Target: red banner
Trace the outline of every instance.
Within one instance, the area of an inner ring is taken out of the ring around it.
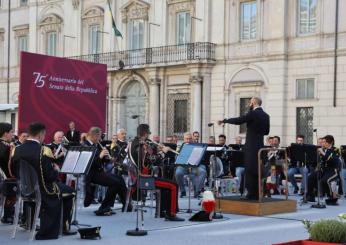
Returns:
[[[19,131],[23,130],[32,122],[41,122],[45,124],[47,129],[46,142],[51,142],[55,131],[60,130],[66,132],[70,121],[76,122],[76,129],[82,132],[87,132],[91,126],[97,126],[104,130],[106,123],[106,96],[107,74],[106,65],[92,63],[31,53],[25,52],[21,52],[20,79],[19,106],[18,126]]]

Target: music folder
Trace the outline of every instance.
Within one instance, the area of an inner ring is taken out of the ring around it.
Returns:
[[[94,156],[96,148],[92,147],[70,147],[72,148],[68,151],[61,170],[61,173],[74,174],[87,174],[87,171],[88,172]]]
[[[183,145],[177,158],[175,164],[180,165],[185,165],[198,166],[200,163],[206,150],[207,146],[206,144],[183,144]]]

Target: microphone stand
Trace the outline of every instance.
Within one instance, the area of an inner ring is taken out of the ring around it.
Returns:
[[[311,205],[311,208],[323,209],[327,207],[325,206],[327,205],[320,203],[320,187],[321,171],[321,162],[318,152],[317,155],[317,170],[318,168],[317,177],[317,204],[315,204]]]
[[[216,206],[214,209],[213,219],[223,219],[223,216],[221,212],[221,203],[220,198],[218,198],[218,209],[219,213],[216,212]],[[210,177],[213,178],[212,185],[214,185],[214,195],[218,197],[219,197],[218,184],[217,186],[216,183],[216,174],[214,170],[213,172],[213,176]],[[215,143],[214,148],[214,160],[215,160],[214,164],[216,164],[217,159],[216,156],[216,142],[214,142]],[[213,136],[215,140],[216,141],[215,132],[215,128],[214,123],[212,124],[213,130]],[[210,125],[209,123],[208,127]]]

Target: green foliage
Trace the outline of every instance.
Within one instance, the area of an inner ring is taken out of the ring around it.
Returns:
[[[307,229],[310,235],[310,239],[313,241],[323,242],[336,243],[346,243],[346,223],[341,221],[335,220],[321,220],[316,222],[304,221],[303,223]]]

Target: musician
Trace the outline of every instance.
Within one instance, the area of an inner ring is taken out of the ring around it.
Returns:
[[[192,143],[199,143],[199,141],[200,135],[198,131],[194,131],[192,135]]]
[[[238,179],[239,183],[239,191],[241,195],[243,194],[244,190],[244,177],[245,169],[243,165],[237,166],[235,166],[235,174]],[[242,140],[243,140],[241,136],[237,136],[235,139],[235,145],[232,146],[232,150],[240,151],[244,150],[242,148]],[[245,163],[240,163],[243,164]]]
[[[173,136],[167,136],[166,139],[166,143],[173,144],[174,144],[173,140]]]
[[[194,198],[198,198],[204,185],[205,180],[207,175],[206,167],[204,164],[200,164],[196,169],[196,167],[192,168],[191,176],[194,189]],[[188,169],[184,167],[180,166],[179,165],[176,169],[175,174],[175,178],[178,184],[180,191],[180,196],[181,198],[186,196],[186,194],[184,182],[184,176],[188,174]],[[185,132],[183,138],[183,143],[181,147],[180,147],[178,151],[182,148],[184,144],[187,144],[192,143],[192,136],[190,132]]]
[[[160,136],[158,135],[154,135],[152,138],[153,141],[157,143],[160,143]]]
[[[127,189],[124,181],[122,177],[115,175],[111,173],[105,173],[104,168],[105,163],[109,162],[110,157],[110,153],[107,149],[100,146],[99,142],[101,138],[101,129],[97,127],[91,127],[86,140],[83,146],[92,146],[97,147],[95,157],[91,165],[89,172],[86,177],[86,194],[84,202],[84,206],[88,208],[94,199],[95,184],[108,187],[104,200],[99,208],[95,213],[98,216],[108,216],[114,214],[111,208],[114,206],[115,199],[118,193],[121,202],[123,206],[122,210],[124,211],[126,200],[126,195]]]
[[[53,142],[47,145],[52,151],[55,158],[55,163],[57,163],[60,168],[62,167],[65,157],[67,150],[64,146],[63,144],[63,140],[64,134],[62,131],[56,131],[54,134],[53,138]]]
[[[151,146],[147,144],[150,133],[149,125],[145,124],[140,124],[137,128],[137,135],[134,139],[129,147],[129,156],[130,160],[140,168],[142,175],[150,175],[151,165],[152,158],[155,158],[155,154],[153,154]],[[176,213],[178,209],[178,187],[175,182],[160,178],[155,177],[155,187],[161,190],[161,204],[160,217],[165,217],[169,221],[184,221],[184,219],[177,217]],[[167,152],[169,148],[167,147],[162,147],[162,152]]]
[[[38,123],[31,123],[28,128],[29,138],[22,145],[15,148],[13,159],[13,168],[16,175],[18,174],[19,166],[20,164],[24,164],[24,161],[35,169],[38,177],[42,201],[41,200],[40,221],[40,228],[35,237],[38,240],[57,239],[59,235],[60,231],[61,205],[63,205],[63,234],[68,235],[73,235],[77,232],[70,232],[70,224],[72,216],[72,208],[75,194],[73,189],[63,184],[57,182],[57,179],[60,168],[55,164],[53,164],[54,158],[52,151],[47,147],[42,145],[45,137],[46,129],[45,125]]]
[[[290,181],[294,188],[294,194],[297,194],[299,190],[299,188],[296,182],[294,175],[299,173],[300,174],[302,175],[300,195],[304,195],[307,178],[309,170],[309,168],[302,165],[302,163],[298,161],[294,162],[291,161],[290,164],[288,171],[288,177],[289,183]],[[299,144],[303,145],[304,143],[304,138],[306,138],[302,135],[297,135],[296,140],[296,144]]]
[[[15,146],[19,146],[19,145],[23,144],[28,137],[28,133],[26,131],[22,131],[19,135],[18,140],[15,141]]]
[[[224,147],[227,148],[229,147],[226,145],[226,136],[224,134],[220,134],[218,137],[219,143],[219,145]]]
[[[246,187],[248,192],[247,199],[258,200],[258,163],[257,154],[259,149],[263,147],[263,137],[269,133],[270,125],[270,118],[268,114],[264,112],[261,106],[263,101],[257,97],[253,97],[250,101],[249,105],[250,111],[246,115],[236,118],[225,119],[217,122],[219,125],[227,123],[239,125],[245,123],[247,124],[246,140],[245,147],[245,169]]]
[[[6,179],[13,177],[12,174],[10,167],[10,160],[11,152],[13,147],[10,144],[13,134],[14,131],[11,124],[3,122],[1,122],[0,125],[0,182],[4,181]],[[12,224],[13,222],[14,209],[15,201],[15,197],[6,197],[6,200],[4,208],[4,214],[2,218],[1,217],[1,222],[7,224]]]
[[[208,140],[208,144],[211,145],[215,145],[216,144],[215,139],[215,137],[213,136],[209,136]]]
[[[69,142],[78,144],[80,140],[80,132],[76,130],[75,126],[75,122],[71,121],[69,124],[69,129],[66,134],[66,138],[67,138]]]
[[[112,158],[114,158],[115,163],[117,164],[116,173],[117,174],[119,175],[126,174],[126,169],[123,169],[123,162],[127,155],[127,148],[128,144],[126,140],[126,133],[125,129],[119,129],[116,135],[113,135],[110,150],[110,154]]]
[[[326,193],[328,197],[325,201],[327,205],[337,205],[338,196],[336,184],[339,179],[339,170],[341,166],[340,157],[340,153],[339,149],[334,147],[334,137],[331,135],[326,135],[324,138],[324,149],[319,147],[318,152],[320,155],[321,164],[320,168],[310,174],[308,180],[308,191],[307,195],[308,201],[315,202],[314,186],[315,188],[318,184],[318,175],[320,175],[321,191],[323,197]]]

